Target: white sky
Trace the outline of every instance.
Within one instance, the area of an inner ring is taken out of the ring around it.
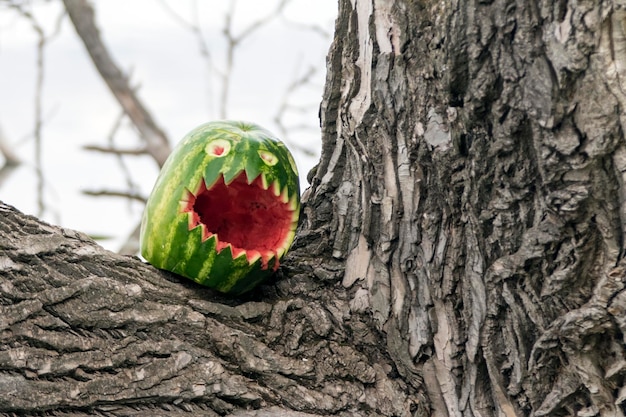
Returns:
[[[87,144],[106,145],[108,136],[121,110],[94,68],[67,17],[64,18],[59,35],[51,40],[45,51],[45,81],[42,100],[44,117],[43,144],[43,167],[46,183],[44,198],[48,208],[43,217],[47,221],[94,235],[106,235],[114,238],[100,243],[116,251],[140,219],[142,206],[122,199],[85,197],[80,190],[127,190],[126,179],[114,157],[89,154],[81,148]],[[130,74],[132,82],[156,120],[174,144],[198,124],[217,118],[217,99],[221,85],[199,53],[198,44],[191,33],[156,0],[95,0],[97,22],[104,40],[117,63]],[[311,66],[318,69],[312,86],[299,89],[290,100],[294,105],[305,106],[306,111],[290,114],[289,123],[311,126],[309,131],[293,131],[289,139],[316,152],[313,157],[294,152],[302,178],[316,162],[320,145],[317,114],[325,75],[325,58],[331,39],[303,27],[310,24],[322,27],[331,37],[337,6],[336,0],[292,0],[282,18],[276,19],[243,42],[236,52],[228,118],[254,121],[278,133],[273,121],[286,86]],[[36,183],[33,140],[37,37],[27,20],[0,3],[0,126],[24,163],[0,187],[0,199],[29,214],[37,214]],[[198,21],[217,68],[224,65],[225,42],[221,34],[225,10],[230,2],[223,0],[198,0]],[[236,33],[275,7],[276,0],[238,0],[234,20]],[[158,173],[156,165],[148,158],[128,158],[125,162],[142,194],[147,196]],[[34,3],[32,10],[47,34],[52,33],[55,21],[61,12],[60,1]],[[167,4],[182,18],[191,21],[193,1],[168,0]],[[137,144],[137,137],[127,123],[114,139],[121,147],[130,148]]]

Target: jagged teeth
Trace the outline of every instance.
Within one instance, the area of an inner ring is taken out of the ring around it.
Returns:
[[[194,217],[192,212],[188,212],[187,214],[188,220],[188,230],[192,230],[194,228],[198,226],[199,225],[195,224]]]
[[[253,264],[254,263],[259,259],[261,258],[261,254],[259,251],[255,250],[250,250],[248,251],[247,252],[248,260],[249,264]],[[246,253],[245,250],[244,253]]]
[[[295,193],[290,199],[289,202],[289,208],[291,211],[295,211],[298,207],[297,195],[296,197]]]
[[[187,204],[192,198],[196,198],[195,197],[192,193],[192,192],[187,189],[186,188],[183,194],[183,198],[180,200],[180,204]]]
[[[280,189],[280,185],[278,179],[276,179],[272,184],[272,190],[275,196],[278,197],[280,196],[281,191]]]
[[[269,188],[269,184],[267,179],[265,175],[263,174],[261,174],[261,181],[263,189],[266,190]]]
[[[243,250],[241,250],[237,255],[232,258],[235,259],[239,258],[243,256],[246,257],[247,255],[247,253],[245,249]],[[234,254],[235,251],[232,245],[229,242],[228,247],[230,247],[231,253],[232,254]]]
[[[294,240],[295,236],[295,230],[291,230],[286,236],[284,242],[292,242]]]
[[[280,196],[280,199],[283,204],[285,204],[289,201],[288,194],[288,190],[287,186],[285,186]]]

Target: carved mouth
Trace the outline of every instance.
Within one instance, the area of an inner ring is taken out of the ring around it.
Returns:
[[[270,261],[274,259],[272,267],[275,271],[279,265],[279,260],[289,247],[294,237],[298,219],[296,195],[289,196],[287,187],[281,188],[277,180],[270,184],[262,173],[249,183],[243,170],[227,185],[221,173],[213,184],[207,187],[204,180],[200,182],[199,189],[194,192],[187,190],[186,195],[181,202],[181,211],[189,213],[189,230],[201,226],[203,242],[214,235],[216,242],[216,249],[218,253],[229,246],[233,259],[245,255],[250,265],[261,258],[262,269],[269,269]]]

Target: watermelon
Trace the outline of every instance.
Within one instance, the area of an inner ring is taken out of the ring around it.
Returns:
[[[294,238],[299,217],[300,199],[298,171],[291,153],[281,141],[268,131],[255,124],[238,121],[217,121],[201,125],[186,135],[169,156],[162,169],[146,205],[142,220],[140,236],[141,255],[154,266],[186,277],[224,293],[237,295],[249,291],[277,270]]]

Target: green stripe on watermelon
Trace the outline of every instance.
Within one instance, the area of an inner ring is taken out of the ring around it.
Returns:
[[[238,176],[243,169],[243,165],[241,164],[241,160],[232,159],[230,164],[224,167],[223,173],[224,177],[226,183],[230,183],[236,176]],[[233,145],[233,149],[230,151],[234,154],[238,154],[247,155],[250,150],[250,145],[249,138],[243,134],[238,137],[238,140],[234,141]]]
[[[163,260],[161,268],[180,274],[188,268],[191,260],[192,265],[194,260],[192,256],[198,246],[202,244],[202,231],[200,227],[189,230],[189,223],[186,213],[178,216],[173,226],[169,230],[169,235],[172,236],[172,242],[180,242],[184,239],[184,244],[173,245],[164,253],[167,255]]]
[[[224,159],[214,159],[211,164],[207,165],[207,167],[204,171],[204,177],[205,184],[208,188],[213,185],[221,174],[221,173],[224,168]]]
[[[254,266],[249,264],[245,256],[245,255],[233,259],[230,247],[227,247],[218,253],[213,263],[213,268],[217,271],[221,271],[220,274],[209,275],[207,280],[205,281],[205,285],[215,288],[223,292],[230,292],[240,279],[250,273]]]
[[[203,148],[201,143],[186,141],[170,155],[163,167],[150,198],[151,204],[147,204],[145,217],[152,219],[151,224],[147,226],[146,234],[152,237],[153,233],[162,233],[171,228],[171,224],[179,213],[178,207],[173,206],[171,200],[172,196],[180,196],[179,201],[185,197],[185,190],[193,191],[197,189],[203,176],[201,172],[197,172],[193,167],[205,165],[210,156],[199,151]],[[145,239],[148,245],[147,250],[150,256],[159,257],[152,244],[159,239]],[[169,235],[166,241],[172,241],[173,236]],[[168,172],[167,176],[162,173]],[[159,247],[158,251],[163,252]]]
[[[193,192],[197,191],[204,176],[202,171],[197,170],[196,167],[205,166],[210,161],[217,158],[212,157],[203,152],[205,145],[201,142],[197,142],[186,140],[174,150],[166,162],[161,172],[167,172],[168,175],[160,174],[153,192],[155,204],[154,211],[157,213],[161,213],[165,207],[170,205],[169,197],[179,195],[184,199],[184,194],[179,187],[183,187],[188,190]],[[217,166],[224,161],[215,161],[212,165]],[[195,140],[202,140],[202,136],[196,135]],[[172,219],[163,219],[162,222],[166,223]]]
[[[181,245],[184,251],[181,255],[182,258],[176,269],[172,271],[193,279],[206,265],[210,266],[215,256],[215,236],[203,241],[204,233],[201,226],[198,226],[187,232],[190,236],[185,245]],[[185,233],[183,229],[179,229],[180,235],[178,240],[185,239]]]
[[[202,265],[201,269],[196,273],[194,275],[194,271],[190,271],[190,278],[201,284],[208,285],[203,282],[210,276],[213,267],[213,263],[215,259],[218,254],[216,250],[216,235],[212,236],[203,243],[203,247],[199,247],[196,256],[201,259]],[[201,255],[204,253],[207,254],[206,257]]]
[[[180,214],[179,208],[172,205],[164,205],[155,207],[147,206],[142,223],[142,254],[146,259],[150,259],[154,266],[164,265],[168,256],[171,252],[171,245],[166,242],[171,242],[171,230],[176,230],[175,220]],[[177,186],[175,195],[184,192],[185,188],[182,186]],[[167,234],[169,238],[163,239],[156,239],[152,237],[160,235]],[[153,220],[147,222],[148,217]]]
[[[254,159],[250,158],[246,161],[246,164],[244,168],[245,170],[248,183],[252,183],[261,173],[261,168],[257,162]]]

